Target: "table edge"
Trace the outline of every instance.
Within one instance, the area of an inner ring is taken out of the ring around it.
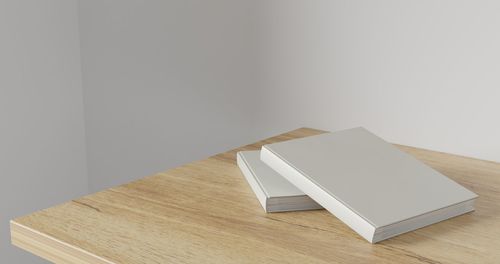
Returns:
[[[93,263],[98,264],[113,264],[115,263],[82,249],[71,245],[67,243],[16,222],[15,220],[10,220],[11,243],[16,246],[27,251],[54,263],[74,263],[89,264]]]

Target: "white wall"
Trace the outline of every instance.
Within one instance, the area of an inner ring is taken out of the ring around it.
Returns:
[[[91,190],[97,190],[138,178],[223,151],[269,135],[265,128],[256,126],[254,117],[259,110],[260,88],[255,85],[256,76],[255,19],[255,3],[245,0],[182,0],[160,1],[87,0],[79,2],[79,6],[85,113],[89,171]]]
[[[496,1],[403,1],[399,0],[363,1],[340,1],[322,0],[308,1],[288,0],[260,1],[258,20],[260,24],[260,50],[263,60],[260,66],[263,86],[267,90],[264,115],[258,118],[260,123],[270,131],[278,132],[301,126],[307,126],[335,130],[358,126],[364,126],[390,141],[490,160],[500,161],[500,2]]]
[[[76,1],[62,0],[10,0],[0,2],[0,193],[0,263],[46,263],[43,260],[10,244],[9,219],[42,209],[81,195],[87,191],[88,184],[86,170],[81,79]]]
[[[499,4],[493,1],[333,1],[327,0],[217,1],[146,1],[90,0],[81,2],[79,7],[88,158],[91,190],[97,190],[134,179],[265,137],[302,126],[334,130],[363,125],[389,141],[486,159],[500,161],[500,122],[496,121],[500,112],[500,69]]]

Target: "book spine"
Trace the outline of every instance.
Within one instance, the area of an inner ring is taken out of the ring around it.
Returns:
[[[254,173],[251,170],[243,155],[239,152],[237,154],[237,164],[248,183],[255,194],[259,202],[263,208],[265,212],[268,212],[268,208],[267,203],[268,199],[267,195],[264,191],[255,177]]]
[[[330,194],[312,181],[307,175],[305,175],[283,159],[266,146],[263,146],[261,152],[261,160],[285,178],[326,209],[372,244],[373,242],[375,227]]]

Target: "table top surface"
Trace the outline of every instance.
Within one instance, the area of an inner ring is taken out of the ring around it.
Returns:
[[[403,146],[398,147],[478,194],[476,211],[371,245],[326,210],[278,213],[265,213],[236,165],[235,157],[238,150],[257,150],[264,144],[318,134],[323,132],[305,127],[287,133],[128,183],[86,196],[12,220],[11,225],[11,236],[13,244],[55,263],[500,263],[500,164],[432,151]]]

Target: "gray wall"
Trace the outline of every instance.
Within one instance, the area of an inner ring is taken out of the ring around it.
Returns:
[[[142,1],[80,1],[80,22],[87,142],[91,190],[98,190],[210,155],[257,139],[303,126],[334,130],[358,126],[365,126],[389,141],[486,159],[500,161],[500,124],[495,121],[500,113],[499,36],[500,17],[496,15],[500,5],[493,1],[300,1],[296,0],[254,1]]]
[[[265,60],[261,68],[264,87],[268,92],[262,104],[267,107],[259,123],[271,131],[282,131],[303,125],[332,130],[348,128],[362,125],[390,141],[490,160],[500,161],[500,15],[500,3],[496,1],[408,1],[404,0],[354,1],[317,0],[313,1],[277,0],[260,2],[259,10],[261,53]]]
[[[271,134],[263,127],[259,127],[255,119],[260,108],[261,90],[256,84],[257,60],[255,44],[255,3],[245,0],[226,0],[116,1],[87,0],[79,2],[79,8],[85,113],[89,171],[91,190],[98,190],[198,159],[253,141]]]
[[[46,263],[41,259],[10,244],[9,219],[51,206],[86,193],[88,188],[86,169],[81,78],[76,1],[62,0],[12,0],[0,2],[0,173],[0,263]]]

